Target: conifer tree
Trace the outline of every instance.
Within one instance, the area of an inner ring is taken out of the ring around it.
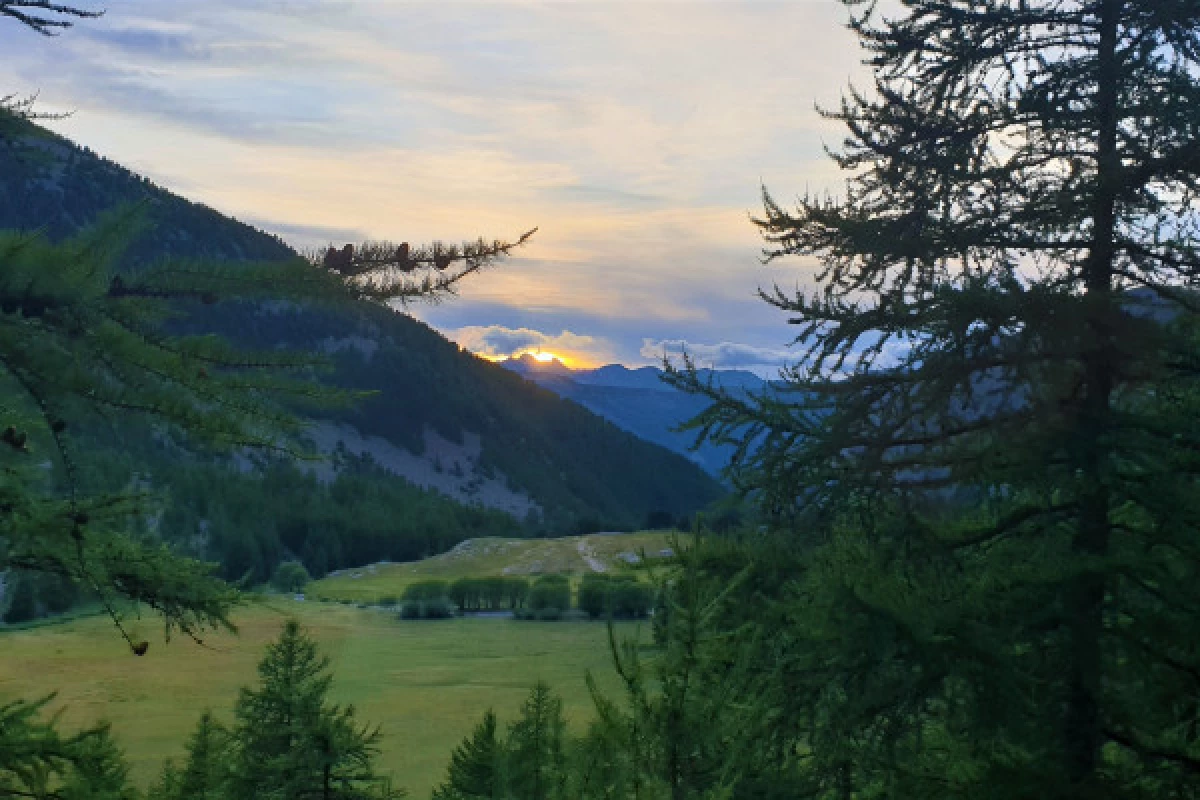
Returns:
[[[379,729],[357,724],[354,709],[329,705],[326,697],[332,680],[328,670],[328,659],[319,654],[315,643],[302,630],[296,620],[288,620],[278,640],[270,645],[258,668],[260,679],[258,687],[242,689],[235,710],[236,723],[232,732],[231,772],[227,796],[253,798],[347,800],[398,797],[386,779],[376,774],[372,762],[378,751]]]
[[[72,759],[72,768],[59,787],[53,787],[53,791],[47,795],[65,800],[136,800],[140,796],[129,782],[129,768],[107,727],[101,727],[92,734],[84,738]]]
[[[573,765],[572,776],[578,796],[595,797],[619,796],[689,800],[724,798],[730,790],[729,774],[750,767],[746,762],[731,771],[728,764],[762,743],[750,735],[755,716],[763,711],[748,697],[736,697],[732,690],[745,682],[745,659],[735,633],[724,628],[730,597],[743,586],[745,576],[736,570],[717,581],[705,580],[697,546],[674,543],[677,559],[670,581],[660,585],[661,599],[654,618],[662,623],[655,631],[655,650],[646,658],[638,641],[619,642],[610,624],[609,635],[614,665],[623,687],[623,698],[605,697],[590,674],[587,679],[598,712],[595,724],[582,744],[582,757]],[[619,787],[621,793],[610,796],[608,787]]]
[[[893,14],[859,0],[846,0],[875,77],[874,92],[852,91],[835,113],[849,133],[835,160],[849,175],[843,198],[806,197],[790,212],[764,192],[767,258],[811,254],[823,263],[814,292],[763,292],[798,328],[799,360],[783,389],[746,400],[705,385],[686,366],[674,380],[715,400],[697,423],[707,434],[742,440],[734,472],[783,528],[817,548],[790,614],[796,645],[790,675],[811,691],[809,747],[830,797],[1185,797],[1200,793],[1200,747],[1195,720],[1200,676],[1195,609],[1200,608],[1197,402],[1196,286],[1200,278],[1200,149],[1200,4],[1157,0],[904,0]]]
[[[53,697],[49,696],[35,702],[16,701],[0,706],[0,797],[57,798],[64,800],[133,800],[138,796],[128,782],[128,767],[107,726],[102,725],[68,736],[60,735],[52,719],[46,719],[46,707]]]
[[[499,769],[502,752],[497,733],[497,720],[493,711],[489,709],[469,737],[463,740],[453,751],[445,780],[433,791],[433,800],[489,800],[502,797],[499,779]]]
[[[510,727],[505,745],[504,772],[504,783],[507,796],[524,800],[557,800],[561,798],[566,775],[565,766],[565,721],[562,715],[562,702],[544,682],[538,681],[523,704],[519,718]]]
[[[228,730],[215,719],[210,711],[205,711],[186,745],[186,759],[182,770],[177,770],[168,761],[158,784],[150,793],[151,800],[226,800],[230,774],[230,758],[233,753]]]

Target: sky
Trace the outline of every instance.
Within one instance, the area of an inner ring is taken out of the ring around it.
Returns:
[[[798,258],[760,264],[762,242],[750,219],[761,207],[761,186],[785,203],[805,192],[838,191],[842,180],[822,148],[840,144],[842,130],[815,110],[834,106],[850,83],[866,85],[858,44],[845,28],[846,10],[837,0],[670,0],[525,2],[517,0],[107,0],[105,15],[48,40],[9,22],[0,26],[0,94],[38,92],[40,109],[74,114],[48,126],[178,193],[272,232],[301,248],[373,238],[413,241],[513,238],[536,225],[540,232],[514,258],[463,285],[458,299],[410,312],[459,343],[492,359],[530,351],[554,352],[577,366],[650,364],[686,348],[703,365],[771,373],[795,358],[786,316],[757,299],[758,287],[811,287],[816,263]]]

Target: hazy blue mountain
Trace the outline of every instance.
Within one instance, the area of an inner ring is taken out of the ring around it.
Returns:
[[[718,476],[730,458],[733,448],[705,443],[694,449],[695,433],[674,431],[678,426],[700,413],[708,405],[704,399],[678,390],[662,381],[662,371],[655,367],[630,368],[617,363],[593,369],[572,370],[558,361],[540,362],[528,354],[501,362],[504,367],[539,385],[576,402],[628,432],[685,456],[714,476]],[[741,370],[702,370],[700,375],[729,390],[760,391],[769,383],[752,372]]]

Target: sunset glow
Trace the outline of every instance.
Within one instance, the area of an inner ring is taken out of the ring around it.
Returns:
[[[840,3],[824,2],[487,2],[332,0],[260,3],[237,0],[128,0],[110,4],[112,11],[55,39],[53,47],[13,25],[0,26],[0,84],[18,96],[37,92],[43,110],[75,112],[45,124],[176,192],[259,226],[304,249],[378,238],[413,241],[512,238],[537,225],[540,233],[510,260],[466,283],[457,302],[406,310],[482,357],[497,359],[530,352],[578,366],[657,364],[667,341],[709,351],[722,368],[774,364],[751,358],[786,341],[785,320],[764,310],[755,288],[806,283],[812,264],[759,264],[760,237],[746,215],[760,207],[762,184],[778,192],[837,190],[842,180],[821,145],[842,135],[840,125],[812,114],[813,103],[834,108],[860,60]]]

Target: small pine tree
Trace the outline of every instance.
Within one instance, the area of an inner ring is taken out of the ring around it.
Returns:
[[[107,727],[103,727],[78,741],[71,756],[72,767],[66,775],[62,786],[51,793],[34,795],[40,797],[53,797],[62,800],[135,800],[140,796],[129,783],[129,769],[122,753],[114,741]]]
[[[398,797],[385,780],[374,772],[372,761],[378,752],[379,729],[357,726],[352,706],[344,709],[328,704],[326,699],[331,683],[327,658],[319,655],[315,642],[307,636],[294,619],[287,622],[278,641],[268,646],[267,653],[259,665],[260,685],[242,690],[235,709],[236,723],[233,733],[233,753],[228,795],[235,797],[304,800],[318,796],[321,800]]]
[[[561,699],[554,695],[546,683],[538,681],[523,705],[519,719],[510,726],[506,744],[505,767],[505,783],[509,796],[523,800],[547,800],[563,797],[563,785],[566,773],[564,740],[565,726]]]
[[[501,797],[499,779],[499,761],[502,753],[497,735],[497,721],[494,712],[490,708],[470,736],[457,746],[452,754],[446,778],[434,791],[432,800],[481,800]]]
[[[180,800],[223,800],[226,796],[225,791],[229,778],[229,758],[231,754],[231,744],[228,731],[212,716],[211,712],[205,711],[187,744],[187,758],[184,768],[179,772],[174,797]]]

